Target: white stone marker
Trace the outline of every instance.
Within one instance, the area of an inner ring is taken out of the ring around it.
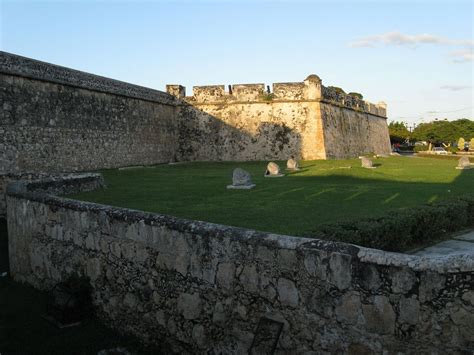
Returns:
[[[256,186],[256,185],[252,183],[250,173],[240,168],[236,168],[233,172],[232,181],[232,185],[228,185],[226,189],[251,189]]]
[[[283,174],[281,174],[280,171],[279,165],[273,162],[269,162],[271,163],[268,163],[266,171],[264,177],[281,177],[285,175]]]

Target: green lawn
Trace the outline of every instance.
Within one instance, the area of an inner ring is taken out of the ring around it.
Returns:
[[[457,160],[446,160],[412,157],[374,158],[375,169],[362,169],[359,159],[347,160],[307,161],[301,163],[302,169],[297,172],[290,172],[283,178],[263,178],[266,162],[200,162],[122,170],[103,170],[108,189],[73,195],[68,197],[111,205],[236,226],[291,235],[304,235],[317,229],[320,224],[348,221],[384,215],[390,211],[428,203],[433,203],[472,191],[474,184],[474,170],[456,170]],[[232,169],[242,167],[250,172],[257,186],[251,190],[227,190],[226,185],[231,184]],[[285,162],[278,162],[281,167],[285,167]]]

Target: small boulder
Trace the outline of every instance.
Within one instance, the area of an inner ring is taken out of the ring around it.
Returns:
[[[370,169],[374,168],[372,160],[366,157],[362,156],[361,159],[361,163],[363,168],[368,168]]]
[[[468,156],[464,156],[460,158],[458,162],[458,167],[457,165],[456,169],[462,169],[462,170],[466,169],[470,169],[472,166],[472,164],[471,164]]]
[[[291,157],[287,162],[287,170],[300,170],[299,167],[298,162],[293,158],[295,157]]]
[[[251,189],[256,186],[256,185],[252,183],[250,173],[240,168],[236,168],[233,172],[232,179],[232,185],[228,185],[226,189]]]
[[[279,165],[273,162],[269,162],[271,163],[268,163],[266,171],[264,176],[267,177],[281,177],[285,175],[283,174],[281,174],[280,171]]]

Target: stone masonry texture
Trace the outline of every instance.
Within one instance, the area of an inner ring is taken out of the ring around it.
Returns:
[[[230,92],[225,92],[224,85],[193,87],[193,96],[185,97],[184,87],[177,85],[167,85],[168,92],[180,99],[179,158],[183,160],[251,160],[288,159],[291,155],[303,160],[356,157],[365,153],[390,154],[390,143],[386,118],[386,107],[383,103],[375,105],[348,95],[336,93],[333,89],[322,86],[321,81],[317,76],[311,75],[303,83],[273,83],[273,93],[264,92],[264,84],[233,85]]]
[[[363,353],[392,354],[466,354],[474,351],[474,261],[470,257],[429,258],[379,251],[347,244],[278,235],[71,200],[54,195],[103,187],[100,175],[90,174],[30,182],[26,181],[12,182],[7,189],[9,247],[12,277],[17,281],[26,282],[40,289],[47,290],[73,273],[89,277],[93,290],[93,300],[100,317],[116,329],[137,335],[145,342],[168,346],[177,353],[245,354],[251,346],[259,322],[263,317],[284,324],[277,346],[276,354],[359,354]]]

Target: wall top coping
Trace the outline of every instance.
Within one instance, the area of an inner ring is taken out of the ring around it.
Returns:
[[[67,176],[28,181],[24,180],[15,181],[9,184],[6,191],[7,196],[43,203],[54,207],[96,214],[104,214],[113,219],[125,222],[129,224],[136,223],[158,227],[163,227],[185,233],[198,234],[206,238],[228,239],[248,244],[261,245],[275,248],[299,250],[316,250],[329,253],[336,253],[348,255],[362,262],[386,266],[391,266],[411,269],[415,271],[434,271],[442,273],[454,273],[474,270],[474,259],[469,255],[453,255],[444,257],[420,256],[377,250],[346,243],[276,234],[200,221],[184,219],[168,215],[150,213],[141,211],[75,200],[57,196],[54,193],[67,193],[68,189],[77,190],[77,185],[86,184],[96,179],[96,186],[103,186],[103,177],[99,174],[89,174],[72,174]]]
[[[53,64],[1,51],[0,52],[0,73],[12,75],[64,85],[100,92],[107,93],[170,105],[176,105],[176,99],[167,93],[137,85],[124,82]]]

